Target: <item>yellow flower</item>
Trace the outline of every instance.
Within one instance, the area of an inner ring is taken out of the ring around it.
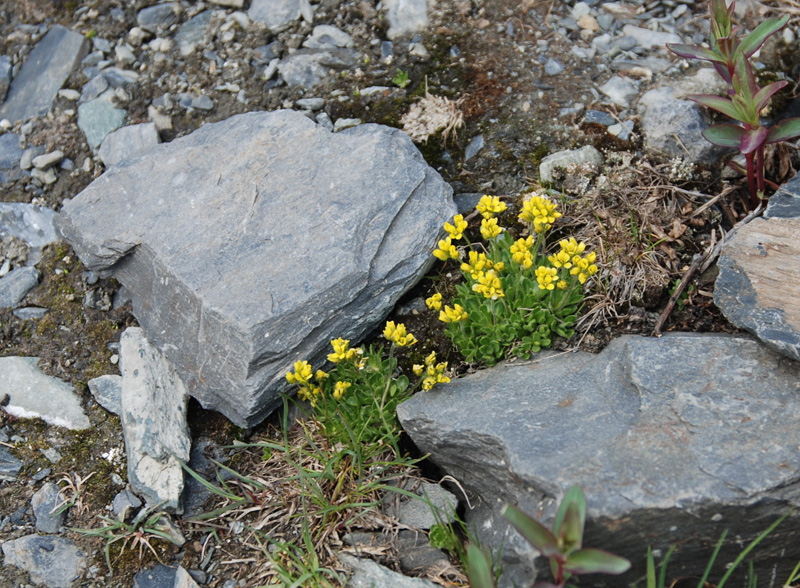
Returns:
[[[572,256],[567,253],[564,249],[562,249],[555,254],[548,257],[548,259],[554,268],[559,268],[563,267],[568,269],[572,267],[571,258]]]
[[[444,224],[444,228],[450,236],[451,240],[460,240],[463,236],[463,231],[467,228],[468,224],[463,218],[463,215],[460,214],[455,216],[453,220],[454,224],[446,223]]]
[[[556,211],[556,204],[545,196],[540,195],[536,195],[523,202],[523,206],[522,211],[519,216],[519,220],[532,224],[535,233],[540,234],[545,232],[551,228],[556,219],[562,216],[561,212]]]
[[[436,363],[436,355],[434,351],[425,359],[425,366],[417,365],[414,366],[415,374],[419,376],[425,371],[426,374],[422,381],[422,390],[429,390],[437,383],[447,383],[451,379],[445,375],[448,366],[447,362]]]
[[[499,197],[486,195],[483,195],[477,206],[477,210],[485,219],[489,219],[506,210],[507,208],[506,204],[500,201]]]
[[[306,385],[302,386],[298,392],[298,397],[302,400],[310,402],[311,405],[315,407],[317,404],[318,399],[322,392],[321,387],[315,386]]]
[[[560,247],[562,252],[564,252],[571,257],[582,254],[586,247],[585,243],[581,242],[577,242],[575,238],[572,237],[568,240],[564,239],[559,242]]]
[[[553,267],[539,266],[535,272],[539,288],[543,290],[554,290],[555,286],[554,282],[556,282],[558,270]]]
[[[328,360],[335,363],[348,359],[352,357],[351,351],[355,351],[349,349],[349,341],[342,338],[338,338],[330,341],[333,348],[334,352],[327,356]]]
[[[532,235],[524,239],[518,239],[515,243],[511,245],[510,250],[512,254],[512,260],[525,269],[529,269],[533,263],[533,258],[530,252],[530,249],[533,244],[533,237]]]
[[[593,275],[598,271],[598,267],[594,263],[596,259],[596,252],[591,252],[582,258],[576,255],[573,259],[574,266],[570,271],[570,275],[577,275],[581,284],[584,284],[587,280],[589,276]]]
[[[484,218],[481,223],[480,231],[484,239],[489,240],[494,238],[498,236],[504,230],[498,224],[496,218]]]
[[[453,308],[445,306],[443,311],[440,312],[439,319],[441,321],[447,323],[465,321],[468,317],[468,313],[459,304],[455,304]]]
[[[329,377],[329,374],[320,369],[318,370],[317,370],[315,374],[315,378],[318,382],[323,380]]]
[[[335,384],[335,388],[333,394],[334,399],[338,401],[340,400],[346,391],[352,384],[349,382],[337,381]]]
[[[420,376],[424,370],[426,366],[419,364],[414,364],[412,368],[412,370],[415,375]]]
[[[383,334],[386,339],[393,342],[400,347],[409,346],[414,344],[418,341],[413,334],[407,333],[405,325],[401,323],[397,325],[392,321],[387,321]]]
[[[290,372],[286,373],[286,379],[288,383],[292,384],[296,383],[301,386],[306,384],[312,379],[312,370],[311,366],[308,362],[303,360],[304,361],[298,361],[294,363],[294,373]]]
[[[442,305],[442,297],[440,293],[435,293],[430,297],[425,300],[425,303],[428,308],[432,310],[440,310]]]
[[[470,250],[468,259],[469,263],[464,262],[461,266],[462,272],[468,273],[473,280],[477,280],[480,274],[487,270],[492,269],[493,265],[492,261],[483,253],[478,253]]]
[[[456,259],[460,258],[457,248],[451,243],[451,237],[446,237],[448,238],[438,241],[438,248],[433,251],[433,255],[442,261],[446,261],[451,258]]]
[[[484,295],[484,297],[494,300],[505,296],[504,295],[501,282],[494,269],[482,273],[478,278],[478,282],[472,286],[473,291],[479,292]]]
[[[559,280],[556,285],[557,288],[561,290],[563,290],[567,288],[568,287],[568,283],[564,280]]]

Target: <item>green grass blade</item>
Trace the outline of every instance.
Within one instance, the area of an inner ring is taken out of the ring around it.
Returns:
[[[725,583],[745,557],[766,537],[782,522],[791,514],[791,510],[783,515],[771,525],[746,547],[733,562],[717,586],[717,588],[723,588]]]
[[[726,535],[727,537],[728,529],[724,530],[717,543],[714,551],[708,563],[703,576],[698,584],[698,588],[705,588],[705,583],[709,575],[718,554],[724,542]]]

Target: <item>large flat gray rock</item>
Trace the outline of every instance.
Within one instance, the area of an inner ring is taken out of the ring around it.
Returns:
[[[669,563],[672,577],[703,570],[713,544],[725,528],[744,542],[753,539],[789,507],[800,503],[798,480],[800,433],[800,366],[747,337],[678,334],[659,338],[623,337],[614,341],[600,354],[554,354],[538,362],[495,367],[454,381],[447,386],[418,394],[397,409],[402,424],[420,450],[474,493],[483,507],[467,513],[468,521],[490,545],[504,542],[503,563],[507,576],[501,587],[529,574],[530,550],[497,514],[504,503],[516,504],[551,524],[556,504],[570,485],[579,484],[587,496],[590,522],[585,546],[604,548],[632,560],[635,570],[620,578],[597,576],[594,586],[623,586],[642,572],[647,545],[665,552],[673,542],[681,544],[681,555]],[[754,556],[758,575],[786,577],[800,557],[800,544],[790,538],[799,518],[795,513]],[[742,547],[733,543],[722,552],[719,561],[730,562]]]
[[[146,335],[174,365],[190,393],[207,408],[220,411],[240,426],[257,424],[280,404],[279,392],[290,390],[283,377],[297,359],[323,363],[331,337],[360,338],[384,319],[399,297],[423,275],[432,260],[430,252],[443,223],[456,213],[449,188],[402,131],[376,125],[363,125],[333,134],[295,111],[248,113],[202,127],[194,133],[130,158],[108,171],[63,207],[58,227],[88,268],[114,275],[131,294],[135,314]]]
[[[81,577],[87,565],[86,555],[70,540],[62,537],[52,536],[40,536],[33,534],[4,542],[1,547],[4,557],[3,566],[15,566],[28,572],[32,583],[50,588],[70,588],[75,580]]]
[[[126,126],[110,133],[106,136],[101,145],[98,154],[105,165],[109,167],[118,163],[124,159],[160,143],[160,136],[153,122]]]
[[[79,33],[71,31],[59,25],[55,25],[36,45],[28,56],[18,74],[11,83],[5,102],[0,107],[0,119],[6,118],[12,121],[25,120],[34,116],[42,116],[48,112],[58,92],[71,72],[80,62],[88,50],[88,39]]]
[[[127,328],[120,338],[120,353],[122,380],[121,407],[120,417],[127,454],[128,479],[133,489],[146,498],[149,507],[158,507],[182,512],[181,496],[184,478],[181,463],[190,461],[191,439],[186,420],[189,397],[181,380],[160,352],[146,340],[140,328]]]

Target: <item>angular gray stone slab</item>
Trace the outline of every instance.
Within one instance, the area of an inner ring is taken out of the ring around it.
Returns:
[[[63,525],[66,514],[66,510],[56,514],[53,512],[61,503],[58,498],[59,488],[56,484],[49,482],[41,487],[33,496],[31,500],[31,504],[36,521],[35,525],[37,530],[44,533],[58,533]]]
[[[587,145],[579,149],[560,151],[546,156],[541,162],[539,168],[541,182],[553,182],[553,171],[556,169],[564,169],[574,165],[579,165],[589,163],[598,166],[602,165],[603,161],[603,157],[601,153],[591,145]]]
[[[23,462],[17,458],[4,446],[0,446],[0,480],[11,481],[15,480],[23,464]]]
[[[429,24],[428,13],[428,0],[386,0],[383,4],[387,11],[386,16],[390,26],[387,35],[389,39],[394,39],[404,34],[418,32],[424,30]]]
[[[121,412],[122,377],[117,375],[104,375],[88,381],[88,386],[91,393],[97,402],[104,408],[111,412],[120,416]]]
[[[141,10],[137,14],[137,25],[141,28],[150,32],[154,33],[160,28],[166,28],[175,23],[177,18],[175,11],[174,12],[175,3],[170,2],[150,6]]]
[[[6,118],[12,121],[25,120],[34,116],[42,116],[49,111],[58,91],[71,73],[88,51],[88,39],[79,33],[71,31],[59,25],[55,25],[36,45],[28,56],[19,72],[12,82],[5,101],[0,108],[0,119]]]
[[[13,270],[0,279],[0,308],[14,308],[22,302],[29,291],[33,289],[39,283],[39,271],[34,267],[22,267]]]
[[[103,162],[108,167],[114,165],[127,158],[160,143],[160,136],[153,122],[126,126],[108,134],[99,149],[98,154]]]
[[[289,86],[297,86],[310,88],[324,81],[329,75],[329,69],[347,69],[355,66],[358,58],[358,52],[352,49],[301,49],[279,61],[277,70]]]
[[[81,577],[86,568],[87,562],[85,555],[73,542],[65,538],[54,536],[40,536],[33,534],[2,543],[4,566],[15,566],[28,572],[33,583],[46,586],[48,588],[71,588],[74,581]]]
[[[0,203],[0,238],[13,237],[23,240],[31,249],[28,256],[27,264],[32,265],[38,263],[41,256],[41,250],[46,246],[59,240],[54,227],[54,221],[56,214],[54,210],[24,203]]]
[[[109,90],[98,98],[81,104],[78,108],[78,126],[85,136],[90,148],[94,149],[101,145],[106,136],[123,125],[126,117],[126,112],[115,107],[111,100],[113,92]]]
[[[6,133],[0,136],[0,170],[6,170],[14,168],[19,165],[23,152],[19,145],[20,136],[13,133]]]
[[[177,44],[180,52],[184,56],[191,54],[195,49],[198,43],[202,42],[208,28],[213,12],[210,10],[206,10],[197,15],[182,25],[175,37],[175,41]]]
[[[359,558],[342,553],[337,556],[344,566],[350,570],[352,574],[347,583],[347,588],[374,588],[378,587],[407,588],[436,588],[438,585],[430,581],[419,578],[413,578],[397,573],[366,558]]]
[[[431,251],[443,223],[455,214],[451,191],[403,132],[378,125],[364,125],[333,134],[296,111],[245,114],[205,126],[186,137],[162,145],[109,170],[63,208],[58,227],[90,270],[113,274],[132,295],[134,311],[148,338],[173,364],[192,395],[207,408],[217,410],[241,426],[255,425],[280,404],[279,393],[290,389],[284,375],[299,358],[323,364],[331,338],[359,339],[383,320],[398,299],[430,267]]]
[[[149,507],[156,507],[182,512],[183,472],[180,462],[188,462],[190,456],[191,438],[186,420],[188,396],[182,381],[160,352],[146,340],[140,328],[128,328],[121,337],[120,365],[122,374],[121,421],[126,448],[129,482],[135,491],[145,497]]]
[[[65,382],[44,374],[37,367],[38,358],[24,357],[1,357],[0,362],[0,397],[7,393],[10,399],[5,411],[19,418],[40,418],[49,424],[76,430],[87,429],[90,425],[89,419],[83,411],[80,400],[71,386]]]
[[[288,28],[290,24],[301,17],[301,0],[252,0],[248,13],[249,18],[255,21],[263,23],[273,33],[280,32]]]
[[[395,495],[390,492],[385,496],[388,503],[387,513],[397,519],[403,525],[417,529],[429,529],[436,524],[449,524],[455,522],[455,514],[458,507],[458,501],[453,494],[438,484],[422,482],[415,492],[420,498],[414,499],[404,495]]]
[[[669,565],[675,578],[685,571],[703,569],[709,556],[708,549],[726,527],[744,542],[753,539],[790,506],[800,505],[797,471],[800,466],[800,424],[799,365],[749,338],[718,335],[678,334],[656,338],[620,337],[598,355],[579,353],[542,356],[539,361],[484,370],[434,390],[417,394],[398,408],[400,421],[419,449],[475,493],[490,510],[489,516],[466,515],[477,529],[493,529],[496,539],[505,535],[503,519],[496,515],[504,503],[514,504],[550,523],[557,503],[571,484],[581,485],[587,497],[590,521],[585,545],[602,547],[630,559],[635,564],[630,579],[642,573],[646,545],[665,552],[673,542],[682,544],[681,556]],[[777,564],[778,577],[786,577],[800,557],[800,544],[789,538],[799,519],[796,513],[771,540],[786,550],[782,556],[767,548],[755,559],[759,577],[767,577]],[[508,540],[503,555],[506,570],[523,564],[527,556]],[[741,548],[730,544],[718,561],[731,561]],[[594,585],[622,585],[598,576]]]

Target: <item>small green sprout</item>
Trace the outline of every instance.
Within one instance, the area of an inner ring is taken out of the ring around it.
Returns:
[[[396,74],[392,80],[393,83],[402,89],[409,85],[410,81],[409,77],[409,73],[402,70],[398,69]]]

